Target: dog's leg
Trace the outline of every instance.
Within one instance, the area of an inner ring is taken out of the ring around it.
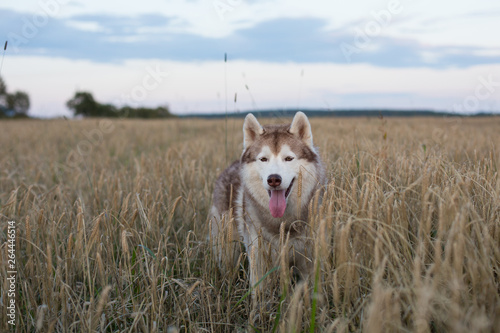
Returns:
[[[231,271],[236,268],[240,252],[239,235],[237,228],[235,226],[235,222],[230,212],[224,212],[221,216],[216,207],[212,207],[211,212],[211,231],[212,249],[216,260],[221,271],[224,272]]]
[[[262,277],[262,263],[263,259],[261,254],[262,250],[259,246],[261,241],[253,225],[245,223],[243,228],[240,231],[242,235],[248,259],[249,267],[249,286],[252,290],[252,297],[253,301],[256,301],[257,292],[258,294],[262,289],[262,281],[258,286],[257,284]]]

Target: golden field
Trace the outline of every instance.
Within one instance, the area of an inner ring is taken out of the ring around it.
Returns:
[[[246,331],[275,332],[500,332],[500,117],[492,118],[406,118],[375,119],[311,118],[314,140],[328,169],[328,184],[322,201],[312,202],[310,220],[315,270],[309,280],[291,284],[288,269],[277,269],[266,277],[277,283],[256,303],[248,295],[248,264],[243,256],[234,271],[220,271],[212,255],[207,218],[214,183],[218,174],[242,153],[242,120],[199,120],[175,119],[156,121],[128,120],[38,120],[0,122],[0,278],[1,284],[0,331],[14,330],[7,318],[7,221],[16,222],[16,332],[242,332]],[[287,122],[291,119],[265,119],[261,122]]]

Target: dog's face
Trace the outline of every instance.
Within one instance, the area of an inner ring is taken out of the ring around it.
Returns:
[[[311,128],[308,119],[301,111],[295,115],[291,125],[275,125],[261,126],[252,114],[246,116],[244,126],[244,150],[241,160],[243,167],[243,174],[244,182],[256,199],[263,204],[268,203],[270,213],[273,217],[278,218],[284,215],[289,199],[292,194],[298,195],[297,190],[299,183],[304,181],[318,157],[313,146]],[[307,191],[308,186],[299,185]]]

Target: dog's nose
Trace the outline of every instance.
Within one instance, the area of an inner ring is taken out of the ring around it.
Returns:
[[[267,180],[268,185],[272,187],[276,187],[280,186],[282,179],[280,175],[276,174],[273,174],[269,176]]]

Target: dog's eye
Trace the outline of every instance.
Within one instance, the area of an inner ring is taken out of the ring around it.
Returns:
[[[285,162],[286,160],[288,162],[293,160],[294,158],[290,156],[288,156],[285,158]]]
[[[263,157],[259,159],[261,160],[259,161],[263,162],[267,162],[269,160],[265,157]]]

